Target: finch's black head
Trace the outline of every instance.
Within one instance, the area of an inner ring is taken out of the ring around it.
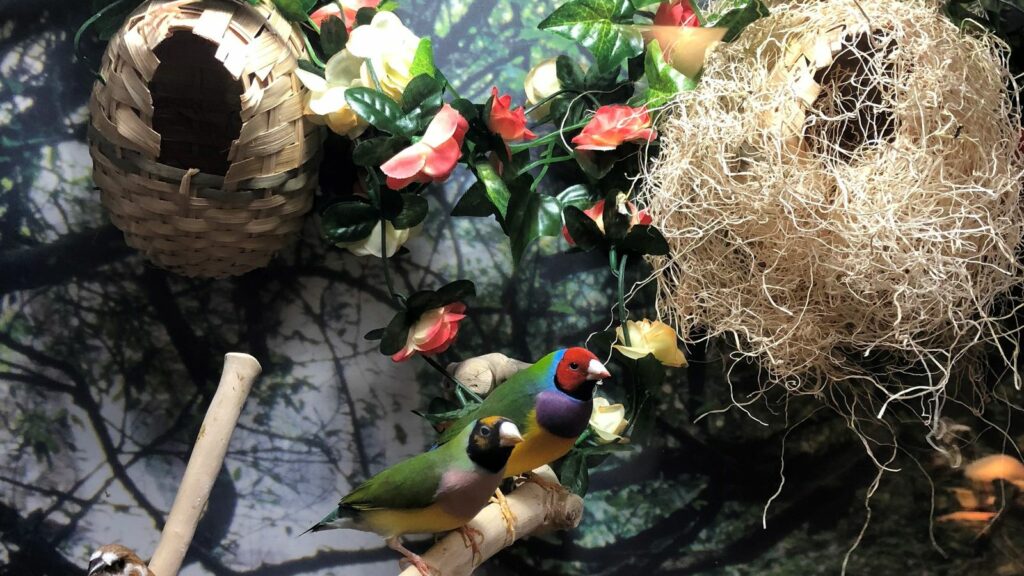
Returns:
[[[522,437],[516,425],[510,420],[496,416],[492,416],[479,419],[475,422],[468,442],[467,453],[472,461],[489,472],[498,473],[504,468],[515,445],[522,441]]]

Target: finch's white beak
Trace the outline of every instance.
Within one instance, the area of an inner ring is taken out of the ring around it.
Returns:
[[[499,429],[499,436],[500,440],[499,445],[503,447],[508,447],[513,446],[523,441],[523,439],[516,425],[510,421],[505,421],[500,424]]]
[[[601,380],[611,376],[603,364],[596,359],[592,359],[588,365],[587,374],[587,380]]]

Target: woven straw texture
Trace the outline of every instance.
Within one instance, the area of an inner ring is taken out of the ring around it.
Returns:
[[[313,201],[321,131],[303,118],[304,88],[293,73],[304,53],[302,37],[267,0],[255,6],[243,0],[154,0],[139,6],[109,43],[90,102],[90,150],[94,164],[94,179],[114,224],[125,233],[126,242],[160,266],[187,276],[220,277],[235,275],[266,265],[272,256],[296,236]]]

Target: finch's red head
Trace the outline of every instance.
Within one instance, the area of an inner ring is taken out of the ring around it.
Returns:
[[[588,400],[592,397],[594,384],[599,380],[610,377],[610,374],[594,354],[584,348],[574,347],[565,351],[556,368],[555,375],[555,383],[558,388],[569,395],[579,398]]]

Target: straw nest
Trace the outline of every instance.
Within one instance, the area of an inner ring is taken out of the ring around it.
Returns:
[[[94,163],[94,179],[115,225],[123,231],[127,242],[160,266],[188,276],[220,277],[239,274],[264,265],[301,230],[303,216],[313,205],[320,131],[303,119],[303,88],[293,73],[304,54],[302,36],[267,0],[255,6],[244,0],[154,0],[139,6],[109,43],[90,102],[90,148]]]
[[[717,46],[710,54],[698,89],[682,94],[664,113],[660,154],[639,191],[671,245],[671,256],[655,261],[660,311],[684,335],[701,326],[712,336],[730,334],[738,356],[758,360],[772,384],[782,384],[792,393],[819,393],[839,381],[880,391],[862,399],[879,418],[892,400],[920,399],[915,409],[935,428],[952,366],[978,342],[995,339],[1013,330],[994,313],[1003,295],[1022,282],[1016,255],[1022,243],[1020,123],[1016,87],[1006,67],[1006,46],[980,31],[961,30],[938,12],[934,3],[911,0],[774,2],[770,16],[751,25],[736,42]]]

